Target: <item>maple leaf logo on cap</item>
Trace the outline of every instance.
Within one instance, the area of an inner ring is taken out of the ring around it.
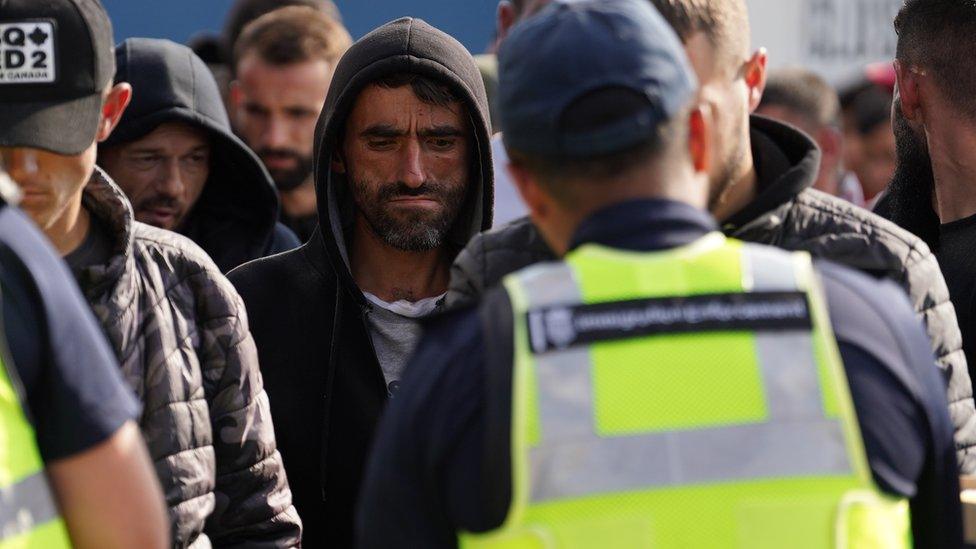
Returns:
[[[49,37],[49,35],[43,31],[40,27],[36,27],[32,33],[27,37],[37,46],[41,46],[46,42]]]

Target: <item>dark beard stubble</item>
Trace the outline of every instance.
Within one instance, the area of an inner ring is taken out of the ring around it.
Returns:
[[[367,182],[359,181],[354,184],[354,196],[357,208],[374,234],[380,237],[387,245],[402,251],[417,252],[433,250],[443,245],[446,236],[457,220],[465,198],[467,185],[454,183],[427,182],[416,188],[412,188],[402,182],[388,183],[371,193]],[[439,201],[443,208],[438,212],[434,212],[418,209],[404,213],[395,213],[391,201],[400,197],[428,197]]]

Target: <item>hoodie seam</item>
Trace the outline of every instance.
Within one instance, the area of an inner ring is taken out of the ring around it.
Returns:
[[[410,66],[409,59],[415,56],[410,55],[411,48],[410,47],[414,22],[414,19],[410,18],[408,23],[406,36],[404,53],[408,58],[408,67]]]
[[[197,107],[197,99],[196,92],[197,94],[196,81],[196,74],[192,56],[193,54],[189,51],[187,51],[187,61],[190,67],[191,87],[190,99],[191,101],[191,110],[195,112],[199,110]]]

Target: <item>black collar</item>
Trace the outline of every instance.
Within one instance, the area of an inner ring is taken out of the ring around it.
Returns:
[[[591,243],[613,248],[634,251],[659,251],[687,245],[718,229],[710,214],[684,203],[661,199],[649,199],[624,202],[607,207],[596,212],[579,225],[571,242],[570,250]]]

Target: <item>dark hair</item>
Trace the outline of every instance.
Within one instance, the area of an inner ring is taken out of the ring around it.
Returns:
[[[223,40],[228,53],[232,52],[234,45],[247,25],[267,13],[289,6],[302,6],[319,10],[338,22],[342,21],[341,14],[332,0],[237,0],[230,10],[223,29]]]
[[[660,124],[641,141],[622,150],[610,153],[585,156],[543,155],[524,152],[509,147],[507,151],[512,161],[534,174],[553,196],[567,203],[575,201],[575,187],[569,181],[583,181],[597,185],[605,181],[614,179],[659,156],[682,135],[687,131],[683,114]],[[564,112],[559,123],[560,130],[570,134],[601,129],[646,110],[649,106],[646,98],[630,90],[618,88],[604,88],[590,93],[571,104]]]
[[[311,60],[323,60],[334,66],[352,43],[350,35],[342,25],[321,11],[309,7],[291,6],[267,13],[247,25],[234,46],[233,62],[235,71],[238,63],[250,51],[255,50],[261,58],[268,63],[279,66]]]
[[[839,127],[841,118],[840,103],[836,90],[819,76],[807,70],[795,68],[776,71],[770,73],[760,106],[781,106],[806,119],[810,124],[819,128],[828,127]]]
[[[897,57],[902,63],[925,68],[951,103],[961,110],[970,118],[976,118],[976,64],[972,53],[976,50],[976,3],[971,0],[906,0],[893,23],[898,36]]]
[[[747,9],[744,0],[650,0],[685,44],[695,33],[702,32],[706,36],[717,54],[732,58],[748,48],[750,37],[750,26]]]
[[[850,120],[859,134],[866,135],[883,125],[888,124],[891,118],[892,95],[883,89],[877,87],[873,87],[863,91],[855,97],[848,110]]]
[[[389,89],[399,88],[409,85],[418,99],[425,103],[442,107],[461,101],[460,96],[453,91],[449,86],[422,75],[406,72],[401,72],[385,76],[374,82],[378,86]]]

